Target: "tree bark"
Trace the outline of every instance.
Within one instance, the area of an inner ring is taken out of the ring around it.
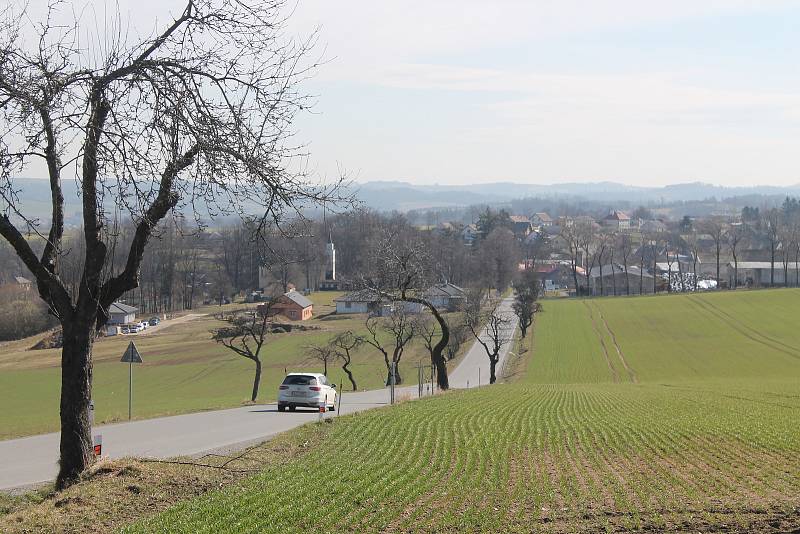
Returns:
[[[94,461],[92,446],[91,427],[89,419],[89,405],[91,398],[92,370],[92,350],[94,338],[94,322],[78,321],[79,324],[62,323],[63,338],[62,357],[62,372],[60,406],[60,420],[61,424],[59,473],[56,482],[56,488],[60,490],[65,488],[77,480],[82,472]]]
[[[251,398],[252,403],[256,401],[258,394],[261,376],[262,370],[262,364],[259,358],[257,358],[254,360],[256,367]]]
[[[352,391],[357,391],[357,385],[353,375],[349,368],[349,366],[350,362],[348,361],[342,365],[342,369],[347,375],[352,387]]]
[[[493,355],[490,359],[490,384],[494,384],[496,381],[496,367],[498,359],[497,355]]]
[[[395,371],[395,378],[394,385],[398,385],[402,384],[402,380],[401,376],[399,372],[399,362],[396,362],[394,367]],[[386,385],[388,386],[392,384],[392,370],[390,364],[387,370],[387,378]]]

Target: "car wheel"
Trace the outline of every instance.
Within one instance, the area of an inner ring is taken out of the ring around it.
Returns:
[[[284,412],[286,408],[286,406],[282,404],[278,404],[278,411],[280,412]]]
[[[289,409],[292,413],[293,412],[296,410],[296,406],[294,405],[289,405]]]

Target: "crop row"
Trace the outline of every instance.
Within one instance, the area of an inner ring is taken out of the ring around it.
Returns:
[[[800,487],[800,433],[794,423],[800,410],[798,391],[784,383],[786,404],[763,402],[768,396],[751,393],[752,399],[726,398],[721,391],[687,387],[677,393],[670,387],[647,385],[503,386],[441,397],[340,419],[325,446],[284,467],[267,470],[239,486],[193,500],[130,529],[134,531],[238,532],[243,531],[393,531],[480,530],[529,531],[534,523],[539,530],[561,531],[591,527],[664,529],[726,524],[744,528],[767,517],[796,517]]]

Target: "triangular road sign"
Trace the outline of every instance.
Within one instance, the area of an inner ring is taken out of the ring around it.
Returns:
[[[141,356],[133,341],[131,341],[128,346],[120,362],[131,363],[143,363]]]

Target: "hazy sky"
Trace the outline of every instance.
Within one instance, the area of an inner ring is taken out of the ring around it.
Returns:
[[[304,36],[320,25],[320,51],[329,60],[305,88],[319,97],[314,111],[298,121],[299,137],[309,143],[313,167],[330,178],[342,167],[359,180],[402,180],[417,183],[462,183],[504,181],[540,183],[609,180],[644,185],[700,180],[724,185],[800,184],[800,2],[761,0],[617,0],[475,1],[467,0],[299,0],[289,31]],[[118,0],[122,13],[131,13],[139,25],[167,19],[185,3],[181,0]]]

